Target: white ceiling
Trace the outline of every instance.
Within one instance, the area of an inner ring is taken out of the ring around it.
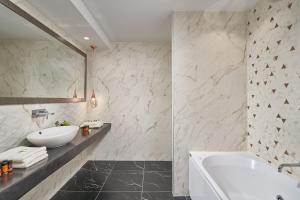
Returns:
[[[169,41],[171,38],[171,16],[173,11],[243,11],[251,9],[255,4],[257,0],[78,0],[82,1],[88,10],[92,15],[107,37],[111,41],[133,41],[137,42],[146,41]],[[76,40],[83,45],[87,47],[91,44],[95,44],[101,48],[105,48],[104,42],[93,28],[84,18],[71,2],[71,0],[27,0],[32,6],[36,7],[39,11],[72,36]],[[92,41],[85,41],[81,39],[85,36],[89,36]]]
[[[60,28],[63,30],[75,40],[84,47],[88,48],[90,44],[96,44],[100,49],[101,47],[106,48],[102,41],[97,35],[93,29],[81,15],[69,0],[27,0],[30,4],[38,10]],[[84,36],[88,36],[92,39],[89,41],[83,40]]]
[[[84,1],[88,8],[96,18],[112,41],[153,41],[170,40],[171,36],[171,16],[173,11],[181,11],[218,10],[246,10],[252,7],[255,1],[249,0],[84,0]]]
[[[0,5],[0,19],[4,19],[5,20],[0,20],[0,40],[19,40],[17,39],[26,40],[47,40],[50,38],[49,35],[33,25],[29,22],[23,18],[19,16],[7,8],[2,5]]]

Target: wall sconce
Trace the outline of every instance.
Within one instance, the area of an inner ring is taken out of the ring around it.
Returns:
[[[97,106],[97,102],[94,90],[94,88],[92,94],[90,101],[91,107],[94,108]]]
[[[94,89],[93,88],[92,95],[90,101],[91,107],[93,108],[97,107],[97,102]],[[93,59],[92,60],[94,59],[94,54],[96,47],[96,45],[90,45],[90,47],[92,50],[92,55]]]

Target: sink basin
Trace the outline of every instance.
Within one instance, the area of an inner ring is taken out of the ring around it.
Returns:
[[[27,140],[31,143],[37,146],[45,146],[48,148],[53,148],[62,146],[66,144],[74,139],[78,132],[79,128],[78,126],[62,126],[58,127],[54,127],[45,129],[38,131],[32,133],[27,136]]]

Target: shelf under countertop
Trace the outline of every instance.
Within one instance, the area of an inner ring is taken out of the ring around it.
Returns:
[[[61,147],[52,149],[47,149],[48,154],[48,158],[34,165],[29,168],[23,169],[14,169],[13,173],[7,176],[0,177],[0,200],[13,200],[18,199],[37,185],[57,170],[63,166],[88,147],[93,143],[99,141],[108,133],[111,128],[111,123],[105,123],[101,128],[92,130],[89,136],[83,136],[79,133],[76,138],[69,143]]]

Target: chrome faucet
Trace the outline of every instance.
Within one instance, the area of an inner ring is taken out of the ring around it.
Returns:
[[[32,110],[32,118],[46,117],[47,120],[49,115],[53,115],[56,113],[50,113],[45,109],[35,109],[37,110]]]
[[[278,172],[280,172],[281,173],[283,169],[283,168],[288,167],[300,167],[300,162],[298,163],[286,163],[280,164],[278,168]]]

